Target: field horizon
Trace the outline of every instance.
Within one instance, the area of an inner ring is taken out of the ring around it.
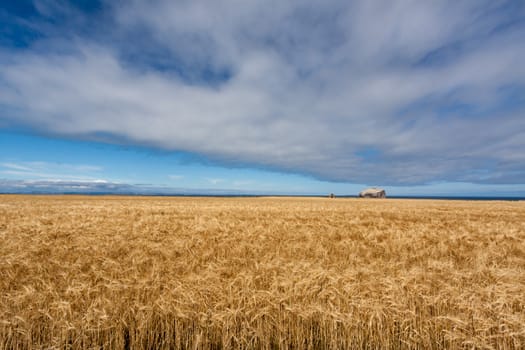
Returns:
[[[229,348],[362,349],[521,349],[525,344],[525,201],[374,199],[267,196],[252,197],[29,195],[0,195],[0,348],[30,348],[213,349]]]

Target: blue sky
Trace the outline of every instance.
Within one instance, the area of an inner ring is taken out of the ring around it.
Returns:
[[[0,191],[63,190],[72,189],[167,193],[356,194],[361,188],[372,185],[384,187],[390,195],[525,195],[525,22],[525,2],[476,0],[428,2],[414,1],[247,1],[90,1],[26,0],[0,3]]]

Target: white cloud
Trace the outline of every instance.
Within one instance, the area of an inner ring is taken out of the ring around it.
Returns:
[[[488,1],[463,1],[423,2],[404,1],[332,1],[322,2],[265,1],[243,2],[160,1],[111,4],[114,32],[110,40],[79,36],[74,41],[63,37],[59,49],[53,40],[44,50],[13,51],[4,49],[0,57],[0,104],[9,108],[0,119],[61,135],[99,138],[101,133],[119,140],[171,150],[193,151],[232,165],[247,164],[309,174],[327,180],[397,184],[424,183],[438,180],[523,183],[525,169],[518,154],[525,154],[525,100],[511,97],[525,92],[525,46],[517,44],[525,40],[525,26],[508,23],[525,13],[525,5],[510,9]]]

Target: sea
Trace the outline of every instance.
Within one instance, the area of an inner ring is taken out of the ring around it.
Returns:
[[[329,196],[319,195],[294,195],[272,194],[227,194],[229,193],[221,194],[193,193],[152,193],[130,192],[83,192],[79,191],[65,192],[28,191],[26,192],[6,192],[1,194],[22,194],[45,195],[79,195],[102,196],[132,196],[155,197],[207,197],[228,198],[273,197],[322,198],[326,198]],[[525,197],[521,196],[387,196],[387,199],[399,199],[422,200],[447,200],[470,201],[525,201]],[[340,198],[359,198],[355,195],[336,195],[335,199]]]

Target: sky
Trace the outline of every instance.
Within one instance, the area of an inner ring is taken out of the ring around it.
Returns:
[[[405,0],[247,1],[152,0],[106,1],[17,0],[0,2],[0,192],[90,192],[192,194],[326,194],[355,195],[366,186],[380,186],[393,195],[525,196],[525,2],[500,0],[426,1]]]

